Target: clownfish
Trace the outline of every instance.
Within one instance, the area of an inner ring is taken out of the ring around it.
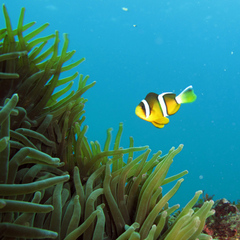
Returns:
[[[164,125],[168,124],[169,120],[167,117],[176,113],[179,109],[182,103],[190,103],[195,101],[197,97],[194,92],[192,86],[190,86],[185,89],[177,96],[173,93],[169,92],[163,93],[158,95],[158,94],[152,92],[148,94],[147,95],[140,103],[136,108],[135,110],[135,114],[143,120],[151,122],[155,127],[159,128],[163,128],[165,126]]]

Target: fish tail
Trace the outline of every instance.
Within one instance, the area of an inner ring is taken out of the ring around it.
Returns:
[[[176,98],[177,103],[179,104],[186,103],[190,103],[195,101],[197,97],[193,90],[193,87],[191,86],[189,86],[181,92]]]

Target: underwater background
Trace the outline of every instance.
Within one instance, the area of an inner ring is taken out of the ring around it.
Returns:
[[[37,21],[37,27],[49,21],[50,25],[43,34],[51,33],[55,30],[59,30],[60,34],[68,33],[70,41],[69,50],[77,50],[72,61],[85,57],[86,61],[78,67],[78,71],[84,75],[89,74],[91,81],[97,81],[96,85],[83,96],[89,99],[85,106],[86,114],[85,124],[90,125],[87,134],[88,139],[93,141],[98,140],[103,148],[106,137],[106,129],[113,127],[113,136],[117,133],[119,122],[123,122],[125,130],[120,144],[126,148],[129,144],[129,136],[133,136],[135,146],[149,145],[153,153],[162,150],[165,155],[173,145],[185,144],[183,151],[176,157],[168,175],[172,175],[187,169],[190,173],[184,177],[185,180],[173,201],[183,207],[192,196],[194,192],[201,189],[210,195],[215,194],[214,200],[224,197],[231,201],[239,199],[240,193],[239,183],[240,161],[239,153],[240,147],[240,115],[239,111],[240,69],[240,1],[235,0],[169,1],[154,0],[150,1],[136,0],[127,1],[119,0],[91,0],[85,1],[65,0],[26,0],[22,1],[12,0],[5,0],[6,5],[14,28],[16,28],[21,7],[26,7],[25,22]],[[177,94],[192,84],[198,97],[194,103],[182,106],[179,112],[170,118],[170,122],[162,129],[157,129],[150,123],[142,120],[135,115],[135,108],[148,92],[160,93],[173,91]],[[0,19],[0,29],[6,27],[2,13]],[[164,185],[163,190],[167,190]]]

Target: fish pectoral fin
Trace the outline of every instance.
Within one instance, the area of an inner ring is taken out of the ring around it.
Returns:
[[[169,119],[165,117],[161,117],[161,118],[154,121],[155,122],[159,124],[163,124],[164,125],[169,123]]]
[[[164,126],[165,125],[169,123],[169,119],[165,117],[163,117],[157,120],[152,122],[153,125],[158,128],[163,128]]]
[[[165,125],[157,123],[158,122],[152,122],[153,125],[158,128],[163,128]]]

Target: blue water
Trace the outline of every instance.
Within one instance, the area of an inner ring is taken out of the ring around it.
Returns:
[[[89,82],[96,81],[96,85],[84,95],[89,100],[86,106],[86,119],[85,124],[89,125],[87,136],[89,140],[98,140],[103,148],[106,137],[106,130],[112,126],[114,138],[117,133],[119,122],[124,122],[124,132],[120,146],[129,147],[129,136],[133,136],[135,146],[149,145],[153,154],[160,149],[165,154],[172,147],[184,143],[184,149],[174,160],[169,176],[187,169],[189,173],[178,192],[172,199],[172,203],[181,203],[182,207],[193,195],[196,191],[201,189],[210,195],[215,194],[214,200],[224,197],[232,201],[240,198],[239,178],[240,166],[240,115],[239,111],[240,73],[240,16],[239,12],[240,4],[239,0],[184,0],[180,1],[144,0],[134,0],[130,1],[120,0],[50,0],[27,0],[23,1],[13,0],[5,0],[14,27],[16,27],[21,7],[26,7],[25,23],[32,21],[37,21],[36,27],[49,21],[50,25],[43,35],[53,33],[56,29],[60,31],[60,35],[68,32],[70,41],[69,50],[77,50],[73,61],[86,56],[86,61],[79,66],[76,70],[85,75],[90,74]],[[177,94],[192,84],[198,97],[196,102],[182,106],[179,112],[170,118],[170,123],[162,129],[157,129],[150,123],[142,120],[134,114],[135,106],[150,92],[160,93],[172,91]],[[5,26],[2,12],[0,18],[0,29]],[[123,11],[123,6],[129,11]]]

